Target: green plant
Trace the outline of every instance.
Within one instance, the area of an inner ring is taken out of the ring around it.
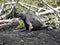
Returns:
[[[21,19],[19,22],[19,25],[16,27],[21,29],[24,28],[24,23]]]
[[[55,18],[50,18],[50,20],[48,21],[51,25],[56,26],[56,22],[57,23]]]
[[[3,3],[4,1],[5,0],[0,0],[0,3]]]

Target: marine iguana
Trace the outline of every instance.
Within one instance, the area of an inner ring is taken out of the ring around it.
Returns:
[[[19,14],[18,12],[18,17],[20,17],[24,22],[26,29],[27,30],[40,30],[41,29],[43,24],[41,22],[38,17],[37,18],[34,14],[30,14],[28,15],[24,12],[20,12]]]

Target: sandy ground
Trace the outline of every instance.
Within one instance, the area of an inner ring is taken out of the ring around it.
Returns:
[[[44,30],[32,31],[26,31],[28,30],[24,31],[19,31],[22,29],[9,29],[11,30],[6,31],[8,30],[4,30],[0,31],[0,45],[60,45],[60,30],[56,29],[54,30],[48,29]]]

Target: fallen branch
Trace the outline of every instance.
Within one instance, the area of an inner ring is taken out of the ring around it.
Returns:
[[[56,11],[53,7],[48,4],[45,0],[42,0],[43,3],[47,6],[54,11]]]
[[[14,6],[13,7],[11,10],[12,11],[8,11],[10,12],[4,15],[1,15],[0,18],[1,19],[7,18],[11,16],[13,16],[11,15],[15,12],[13,12]],[[6,9],[6,11],[7,11],[7,10]]]
[[[20,24],[17,22],[11,22],[13,23],[4,24],[0,24],[0,29],[7,29],[11,28],[15,28]]]
[[[42,0],[42,2],[52,10],[57,13],[54,14],[58,15],[56,16],[60,18],[60,15],[57,10],[56,10],[45,1],[47,0]]]
[[[12,19],[0,20],[0,23],[10,23],[14,21],[17,21],[18,23],[19,19],[20,18],[14,18]]]
[[[43,12],[38,12],[40,13],[36,12],[37,17],[38,16],[49,14],[53,14],[55,12],[52,10],[47,10]]]
[[[18,2],[20,5],[26,8],[31,10],[32,11],[36,11],[31,9],[30,8],[30,7],[38,9],[38,12],[42,10],[46,10],[44,11],[48,10],[43,8],[38,7],[28,4],[20,2]],[[59,13],[58,9],[60,9],[60,8],[56,7],[58,8],[54,8],[49,5],[43,0],[44,3],[49,7],[55,11],[58,11]],[[2,4],[2,8],[7,5],[11,5],[12,4],[13,5],[17,3],[15,2],[7,2],[9,3]]]
[[[39,10],[39,11],[43,9],[43,10],[47,10],[46,9],[38,7],[28,4],[20,2],[18,2],[20,5],[28,9],[31,7],[32,8],[35,8]],[[13,5],[17,3],[15,2],[7,2],[9,3],[2,4],[2,9],[4,9],[4,6],[9,5]],[[29,9],[31,10],[33,9]],[[1,12],[1,11],[0,10],[0,12]]]
[[[19,24],[19,18],[14,18],[14,19],[2,20],[0,20],[0,23],[4,23],[5,24],[0,24],[0,29],[6,29],[12,27],[10,28],[15,27],[17,27]]]
[[[18,2],[22,7],[24,7],[32,11],[35,12],[36,15],[40,16],[40,15],[45,15],[45,14],[52,14],[52,13],[55,13],[55,11],[54,10],[58,11],[60,13],[60,11],[59,10],[60,8],[58,7],[56,8],[51,7],[50,5],[47,4],[45,1],[43,1],[47,6],[50,7],[51,9],[53,9],[53,10],[48,10],[48,9],[40,8],[29,4],[23,3],[22,2]],[[15,8],[13,7],[12,10],[7,15],[2,15],[2,16],[0,16],[0,19],[2,19],[2,18],[10,17],[12,15],[12,13],[15,13],[13,12],[13,8]],[[2,4],[2,7],[4,7],[5,5],[9,5],[12,4],[12,5],[15,5],[16,4],[16,2],[8,2],[8,3]],[[35,10],[33,10],[30,7],[31,6],[32,8],[36,8],[39,9],[38,12],[35,12]],[[44,10],[43,12],[39,12],[41,11]],[[58,14],[58,13],[57,13]],[[58,16],[59,16],[59,15]]]

